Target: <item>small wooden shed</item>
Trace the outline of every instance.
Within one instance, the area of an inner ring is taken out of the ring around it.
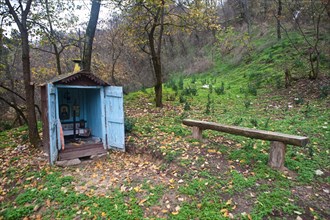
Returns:
[[[54,164],[58,160],[65,160],[90,156],[105,153],[107,149],[118,149],[125,152],[124,116],[123,101],[123,91],[122,87],[111,86],[91,73],[82,71],[60,75],[42,85],[41,86],[41,92],[43,132],[43,143],[45,148],[49,150],[49,160],[50,164]]]

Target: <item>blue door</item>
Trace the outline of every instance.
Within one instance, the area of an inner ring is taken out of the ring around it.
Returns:
[[[57,130],[58,132],[57,126],[56,107],[56,89],[53,84],[47,84],[48,102],[48,110],[47,115],[48,113],[49,133],[49,152],[50,164],[54,164],[54,163],[57,159],[58,154],[57,141]]]
[[[105,122],[106,130],[106,135],[107,147],[108,149],[113,148],[125,151],[125,141],[124,124],[124,120],[123,97],[123,91],[122,87],[108,86],[110,87],[105,87],[105,116],[106,124]]]

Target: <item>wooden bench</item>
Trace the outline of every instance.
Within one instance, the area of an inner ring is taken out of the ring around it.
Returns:
[[[243,136],[258,139],[271,141],[270,146],[270,154],[268,163],[271,168],[283,170],[285,157],[286,145],[289,144],[297,146],[306,146],[309,141],[309,137],[298,136],[285,134],[277,132],[266,131],[235,126],[231,126],[219,124],[218,123],[201,121],[188,119],[184,119],[182,123],[188,126],[192,126],[193,134],[193,138],[202,140],[202,131],[207,129],[214,130],[231,134]]]

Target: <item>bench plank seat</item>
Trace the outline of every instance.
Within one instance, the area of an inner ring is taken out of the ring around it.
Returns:
[[[265,140],[282,142],[288,144],[299,146],[306,146],[309,141],[308,137],[299,136],[280,133],[278,132],[267,131],[254,129],[235,126],[231,126],[210,122],[201,121],[188,119],[184,119],[182,124],[189,126],[197,127],[203,130],[214,130],[231,134],[243,136],[258,139]]]
[[[271,141],[270,155],[268,164],[273,168],[278,169],[284,169],[285,150],[286,152],[286,144],[289,144],[297,146],[305,146],[310,142],[308,137],[292,135],[276,132],[246,128],[242,127],[225,125],[216,123],[189,119],[184,119],[182,123],[185,125],[193,127],[193,137],[197,139],[202,139],[202,130],[214,130],[231,134],[243,136],[258,139]]]

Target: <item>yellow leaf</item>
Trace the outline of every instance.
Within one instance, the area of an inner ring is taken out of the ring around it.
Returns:
[[[105,211],[104,213],[103,211],[101,214],[102,217],[105,217],[106,215]]]
[[[222,209],[219,211],[222,213],[228,212],[228,209],[224,209],[226,208]]]
[[[310,207],[309,206],[309,210],[312,212],[314,212],[314,209]]]
[[[178,210],[177,212],[172,212],[172,215],[178,215],[179,214]]]
[[[232,203],[232,199],[229,199],[226,203],[226,205],[231,205]]]
[[[197,208],[199,208],[199,210],[202,206],[202,204],[200,202],[198,205],[197,203]]]
[[[144,199],[140,201],[139,204],[140,205],[141,205],[146,201],[148,200],[146,199]]]
[[[208,152],[211,153],[215,153],[217,151],[213,149],[208,149]]]
[[[134,190],[137,192],[141,191],[140,190],[140,187],[138,186],[133,188],[135,189]]]

